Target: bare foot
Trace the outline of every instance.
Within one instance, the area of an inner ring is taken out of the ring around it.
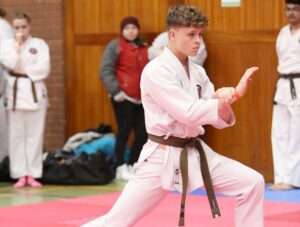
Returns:
[[[276,191],[287,190],[291,190],[295,187],[291,186],[293,185],[287,184],[279,183],[281,184],[274,184],[272,185],[267,189]]]

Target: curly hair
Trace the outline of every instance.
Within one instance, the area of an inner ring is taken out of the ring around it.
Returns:
[[[208,24],[208,18],[197,8],[193,6],[189,5],[174,5],[176,6],[171,6],[168,11],[166,20],[168,29],[171,27],[178,27],[182,26],[186,27],[193,26],[207,26]]]

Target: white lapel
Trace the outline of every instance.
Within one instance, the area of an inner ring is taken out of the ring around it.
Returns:
[[[173,69],[175,69],[176,73],[176,75],[182,86],[182,88],[188,92],[189,92],[190,88],[190,81],[186,72],[183,66],[179,60],[168,48],[169,47],[165,47],[164,53],[166,56],[167,61],[171,64]],[[189,64],[190,66],[190,63]]]

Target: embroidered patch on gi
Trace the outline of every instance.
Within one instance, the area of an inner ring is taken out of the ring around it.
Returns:
[[[37,49],[35,48],[30,48],[29,51],[31,54],[37,54]]]

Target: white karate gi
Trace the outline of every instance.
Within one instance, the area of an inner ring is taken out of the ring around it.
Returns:
[[[273,107],[272,132],[272,143],[274,167],[275,183],[283,183],[292,185],[300,188],[300,78],[293,79],[297,96],[296,99],[292,99],[290,85],[290,81],[287,79],[279,79],[276,86],[276,91],[274,101],[278,103]],[[279,74],[300,74],[300,29],[292,36],[289,25],[285,25],[281,30],[277,38],[276,47],[279,62],[277,70],[278,70]]]
[[[234,124],[235,120],[233,111],[230,124],[228,124],[218,117],[218,101],[210,98],[214,89],[203,68],[189,61],[190,80],[182,65],[169,49],[165,48],[164,52],[148,64],[143,71],[141,82],[142,100],[145,111],[145,117],[147,132],[159,136],[171,136],[185,138],[189,138],[204,134],[203,125],[210,124],[220,129]],[[149,140],[144,146],[138,162],[134,167],[134,175],[128,183],[112,209],[105,215],[83,226],[86,227],[128,227],[133,225],[162,201],[169,191],[175,188],[181,191],[181,175],[175,173],[180,170],[179,159],[181,148],[166,146],[164,150],[156,143]],[[236,214],[235,221],[237,227],[263,227],[263,205],[264,183],[263,177],[255,171],[234,160],[229,159],[214,152],[202,141],[203,146],[208,162],[215,191],[230,196],[237,196]],[[188,192],[203,186],[198,153],[194,148],[189,150],[188,157],[189,173]],[[202,86],[201,99],[198,98],[197,85]],[[156,224],[159,226],[159,219]]]
[[[29,37],[22,46],[19,56],[15,49],[15,39],[5,40],[1,46],[0,51],[0,61],[7,70],[6,72],[7,86],[5,94],[5,104],[8,111],[9,141],[10,174],[12,178],[18,178],[24,176],[30,176],[37,178],[42,177],[42,154],[43,136],[45,121],[46,111],[48,103],[46,86],[44,80],[49,74],[50,64],[49,48],[45,41],[37,38]],[[18,78],[18,89],[16,101],[16,110],[12,111],[13,103],[13,88],[16,78],[9,75],[8,70],[20,70],[25,72],[29,78]],[[37,97],[37,102],[34,101],[31,82],[32,80],[35,86]]]
[[[148,55],[150,60],[151,60],[158,56],[162,53],[164,49],[167,45],[169,40],[168,33],[167,31],[159,34],[154,40],[152,44],[148,49]],[[190,59],[195,63],[202,66],[204,63],[207,56],[206,46],[203,39],[201,39],[200,44],[200,46],[198,52],[196,56],[190,56],[189,59]]]
[[[1,143],[0,150],[0,162],[2,161],[4,157],[8,155],[8,132],[6,115],[4,107],[3,97],[3,93],[5,88],[5,81],[4,76],[2,73],[2,69],[3,71],[1,64],[0,65],[0,145]],[[0,17],[0,46],[4,39],[13,38],[13,31],[8,21],[3,18]]]

